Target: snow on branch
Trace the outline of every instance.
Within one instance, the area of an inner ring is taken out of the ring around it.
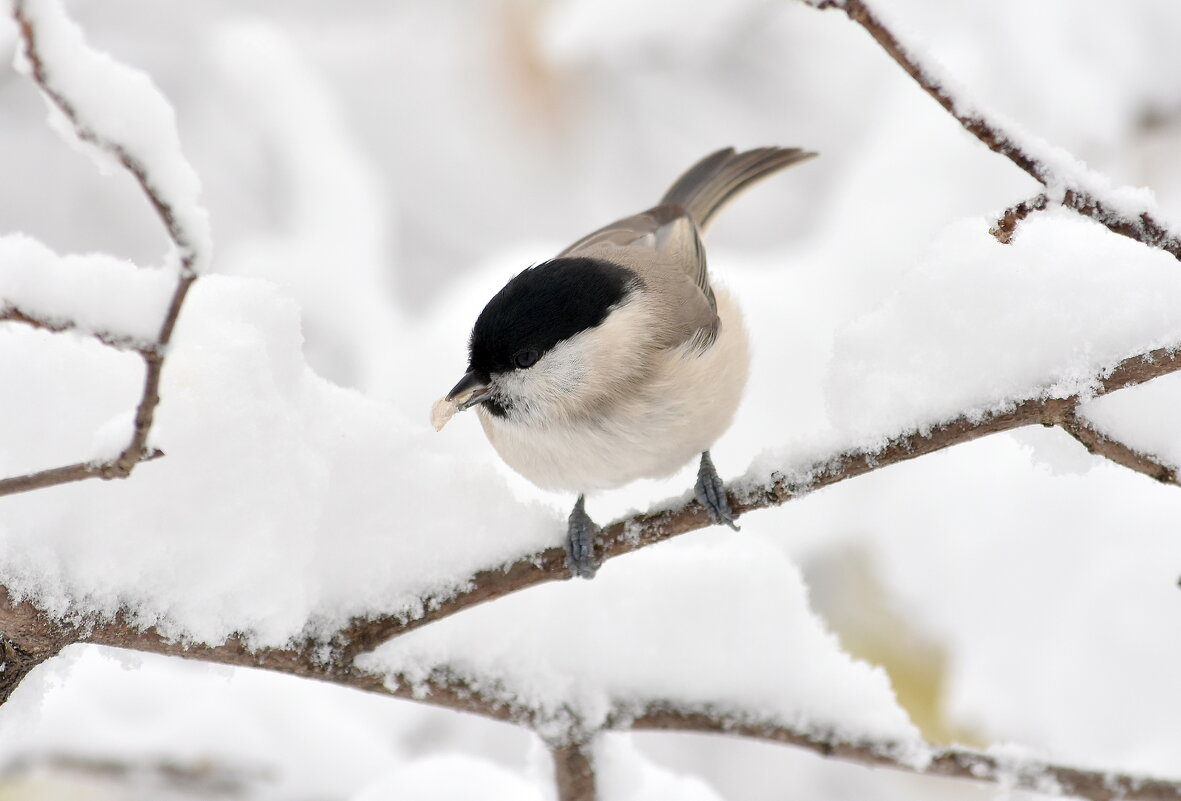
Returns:
[[[689,710],[653,704],[630,717],[625,713],[626,727],[632,730],[687,731],[729,734],[796,746],[817,752],[827,757],[869,766],[892,768],[921,775],[949,777],[996,783],[1006,788],[1029,790],[1052,795],[1081,797],[1098,801],[1174,801],[1181,798],[1181,782],[1055,764],[1030,756],[959,747],[932,747],[882,742],[850,742],[828,734],[811,732],[773,723],[752,721],[750,717],[707,709]]]
[[[60,621],[0,588],[0,629],[6,633],[7,667],[0,675],[0,703],[7,697],[29,670],[70,643],[91,643],[240,666],[256,667],[382,693],[543,730],[554,741],[555,759],[566,760],[571,786],[584,787],[585,752],[565,746],[585,744],[597,730],[628,728],[725,732],[794,745],[846,760],[934,775],[957,776],[1102,799],[1117,797],[1152,799],[1181,798],[1181,784],[1097,773],[1030,760],[1016,761],[969,749],[926,749],[919,760],[911,745],[877,741],[851,743],[848,738],[772,722],[751,723],[751,715],[719,714],[707,709],[687,710],[654,700],[621,704],[596,725],[532,707],[487,690],[488,685],[439,665],[424,678],[378,674],[358,667],[354,657],[392,638],[468,608],[541,583],[567,578],[563,549],[552,548],[473,575],[464,590],[447,598],[426,599],[422,616],[412,619],[393,616],[354,621],[328,642],[312,639],[283,648],[252,648],[244,638],[233,637],[218,645],[178,642],[155,629],[135,626],[130,615],[103,619]],[[896,435],[881,448],[837,453],[785,474],[773,475],[730,491],[731,502],[738,513],[785,503],[817,489],[989,434],[1029,425],[1059,426],[1103,455],[1159,479],[1161,466],[1137,453],[1134,459],[1107,451],[1116,447],[1078,417],[1078,403],[1181,370],[1181,348],[1162,348],[1124,359],[1095,377],[1087,390],[1067,397],[1051,397],[1043,393],[989,414],[959,417],[928,429]],[[606,560],[711,524],[695,500],[652,513],[636,515],[610,524],[600,539],[600,558]]]
[[[112,157],[134,177],[161,220],[186,272],[198,271],[211,250],[208,215],[199,202],[200,182],[194,170],[182,155],[173,108],[145,74],[90,48],[80,28],[67,16],[59,0],[12,0],[13,15],[19,30],[23,60],[17,63],[34,81],[58,116],[50,117],[61,134],[69,132],[95,149],[90,152],[102,163]]]
[[[114,459],[102,463],[83,462],[0,480],[0,496],[86,479],[126,477],[139,462],[161,455],[147,444],[159,400],[159,387],[166,354],[182,305],[211,249],[207,214],[198,201],[200,185],[195,172],[181,153],[173,109],[145,75],[89,48],[81,31],[66,15],[59,0],[12,0],[12,15],[17,24],[22,51],[18,61],[45,96],[58,127],[92,148],[99,160],[112,158],[134,177],[165,228],[175,260],[175,282],[151,340],[132,347],[145,361],[144,386],[128,443]],[[55,331],[86,328],[59,314],[34,314],[2,302],[3,319]],[[101,342],[118,348],[128,345],[126,339],[119,334],[90,331]]]
[[[418,616],[388,615],[355,620],[328,638],[308,638],[284,647],[252,648],[247,637],[232,637],[217,645],[179,641],[152,627],[142,628],[131,613],[102,618],[61,620],[0,588],[0,704],[35,666],[72,643],[90,643],[286,673],[472,713],[549,732],[563,799],[590,798],[594,791],[594,767],[588,743],[602,729],[656,729],[727,733],[802,747],[833,758],[933,775],[956,776],[1097,799],[1181,799],[1181,781],[1162,781],[1086,770],[972,749],[935,749],[923,744],[851,739],[708,705],[687,709],[653,698],[617,703],[600,722],[554,718],[556,713],[488,692],[485,685],[441,664],[424,679],[370,672],[357,665],[356,657],[397,636],[483,603],[544,582],[568,578],[563,548],[555,547],[474,573],[458,592],[423,599]],[[0,495],[89,478],[126,476],[137,463],[161,454],[147,447],[163,365],[182,304],[209,251],[207,221],[196,199],[196,180],[180,153],[170,109],[145,77],[89,50],[56,0],[12,0],[29,74],[74,136],[130,171],[164,225],[176,258],[176,275],[153,336],[140,341],[72,318],[7,302],[0,309],[0,320],[47,330],[87,332],[103,343],[137,352],[146,362],[145,384],[130,442],[115,460],[102,464],[81,463],[0,481]],[[1093,377],[1089,385],[1068,396],[1035,386],[1023,399],[985,413],[964,413],[918,430],[895,432],[878,446],[829,454],[780,472],[736,483],[729,490],[731,505],[738,514],[782,504],[826,486],[993,433],[1030,425],[1058,426],[1095,453],[1161,481],[1178,484],[1174,469],[1097,431],[1078,412],[1081,402],[1181,370],[1181,343],[1125,358]],[[950,113],[990,148],[1005,155],[1045,186],[1047,192],[1010,210],[1007,237],[1023,217],[1054,202],[1096,219],[1115,232],[1181,257],[1181,243],[1147,208],[1133,209],[1128,198],[1103,190],[1101,182],[1043,145],[1022,140],[968,107],[907,52],[862,0],[815,0],[817,8],[839,7],[863,27]],[[697,501],[676,501],[650,513],[629,516],[606,527],[597,544],[603,561],[711,524]]]
[[[996,433],[1031,425],[1058,426],[1085,445],[1091,452],[1160,481],[1176,484],[1174,468],[1096,431],[1081,417],[1077,407],[1084,401],[1181,370],[1181,345],[1155,350],[1119,361],[1094,379],[1088,390],[1068,397],[1054,397],[1047,391],[1030,393],[1029,399],[982,416],[968,413],[921,431],[904,432],[888,438],[882,447],[834,454],[793,470],[792,475],[775,474],[728,489],[731,506],[739,515],[756,510],[781,505],[808,493],[869,472]],[[568,578],[563,547],[554,547],[501,567],[487,569],[471,576],[465,589],[450,596],[426,599],[420,617],[386,616],[356,622],[340,632],[338,642],[344,654],[355,655],[372,649],[390,639],[470,607],[540,583]],[[634,515],[605,526],[596,544],[598,559],[605,561],[676,536],[713,525],[707,513],[696,500],[670,504],[660,511]]]
[[[128,350],[143,354],[147,351],[155,350],[155,346],[127,335],[84,329],[74,321],[56,317],[44,317],[25,311],[12,304],[0,305],[0,322],[8,322],[19,323],[37,329],[54,333],[75,332],[92,337],[108,347],[118,350]]]
[[[88,642],[238,666],[259,667],[473,714],[534,729],[544,734],[552,750],[561,800],[593,799],[595,780],[590,742],[597,731],[612,730],[700,732],[732,735],[797,747],[842,761],[924,775],[959,778],[1056,795],[1076,796],[1101,801],[1175,801],[1181,798],[1181,779],[1161,779],[1050,763],[1035,756],[958,747],[932,747],[922,742],[860,739],[799,724],[768,719],[758,711],[716,707],[704,702],[691,708],[655,699],[615,702],[598,726],[586,726],[573,713],[535,708],[488,690],[486,684],[440,665],[423,678],[381,675],[357,668],[348,657],[312,646],[290,650],[264,649],[253,651],[236,639],[219,646],[181,643],[161,636],[153,629],[137,630],[118,620],[68,624],[50,622],[29,602],[16,602],[0,587],[0,627],[43,649],[21,662],[6,654],[6,669],[0,673],[0,700],[16,685],[6,683],[8,670],[44,660],[67,642]]]
[[[953,82],[901,41],[879,13],[863,0],[804,0],[818,9],[837,8],[867,31],[877,42],[916,82],[969,132],[990,149],[1005,157],[1044,186],[1047,192],[1007,209],[993,229],[994,236],[1004,244],[1010,241],[1019,222],[1031,213],[1047,208],[1051,203],[1059,204],[1097,221],[1113,232],[1167,252],[1181,261],[1181,236],[1160,220],[1154,204],[1143,192],[1112,188],[1104,177],[1091,171],[1067,153],[1019,130],[1016,125],[1000,121],[1000,115],[986,110],[969,101]]]

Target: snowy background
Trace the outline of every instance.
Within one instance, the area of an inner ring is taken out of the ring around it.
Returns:
[[[823,156],[753,189],[725,212],[708,239],[712,271],[743,303],[757,353],[746,402],[714,457],[727,478],[804,467],[816,456],[999,404],[1051,383],[1066,392],[1106,363],[1181,339],[1181,269],[1174,260],[1057,210],[1029,219],[1009,248],[986,235],[1000,210],[1037,192],[1034,181],[969,137],[844,16],[788,2],[536,0],[378,2],[97,0],[66,3],[94,46],[147,73],[176,109],[180,141],[201,182],[216,246],[178,327],[154,440],[167,454],[122,483],[91,483],[0,499],[0,583],[57,612],[126,609],[176,635],[214,643],[236,630],[265,645],[369,611],[395,611],[484,567],[560,541],[570,498],[543,495],[505,471],[467,415],[435,435],[426,410],[463,373],[466,333],[485,300],[511,275],[599,225],[652,204],[685,166],[719,146],[802,145]],[[708,529],[606,564],[595,581],[537,587],[408,635],[367,658],[367,667],[414,673],[446,660],[541,706],[570,704],[592,719],[610,697],[713,700],[851,734],[1022,746],[1058,761],[1181,776],[1181,589],[1181,491],[1092,457],[1059,430],[1027,429],[892,467],[744,519],[742,534]],[[36,670],[0,712],[0,798],[548,799],[549,756],[535,736],[503,724],[280,676],[77,646]],[[1181,221],[1181,12],[1175,0],[959,2],[883,1],[901,35],[940,61],[968,93],[1123,184],[1152,187],[1163,218]],[[120,170],[103,171],[46,127],[44,103],[26,78],[4,65],[0,82],[0,294],[20,294],[50,273],[94,301],[102,325],[135,331],[162,292],[157,276],[127,266],[161,264],[166,241],[136,185]],[[718,737],[621,733],[603,738],[604,799],[977,798],[998,790],[828,762],[806,752]],[[0,325],[0,472],[9,475],[110,453],[121,446],[139,388],[139,361],[86,340]],[[1086,405],[1096,425],[1172,464],[1181,464],[1181,380],[1175,376]],[[690,470],[673,481],[646,482],[589,501],[600,522],[687,490]],[[0,62],[11,64],[16,31],[0,21]],[[197,779],[176,785],[169,766]]]

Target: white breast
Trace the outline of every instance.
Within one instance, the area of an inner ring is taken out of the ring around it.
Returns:
[[[559,345],[529,372],[530,397],[538,399],[534,406],[508,418],[497,417],[478,406],[481,423],[492,445],[511,468],[544,489],[584,492],[617,487],[638,479],[669,476],[712,446],[729,426],[744,390],[749,366],[749,345],[741,314],[726,292],[714,287],[720,324],[717,339],[705,353],[686,347],[647,356],[632,346],[637,330],[641,330],[646,311],[640,303],[617,310],[597,329],[594,338],[581,335]],[[582,380],[588,375],[599,377],[593,386]]]

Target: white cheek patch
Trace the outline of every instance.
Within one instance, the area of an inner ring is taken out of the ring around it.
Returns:
[[[580,416],[601,403],[603,397],[617,395],[636,379],[650,347],[652,310],[634,298],[615,308],[601,324],[561,341],[526,370],[515,370],[496,376],[494,380],[510,403],[513,417],[538,421]]]
[[[581,415],[600,401],[605,394],[610,394],[634,379],[643,355],[650,312],[641,303],[629,302],[612,311],[606,320],[595,328],[586,330],[558,343],[529,368],[502,373],[494,378],[502,392],[511,402],[512,416],[522,420],[542,420]]]
[[[567,404],[577,403],[578,398],[585,390],[591,362],[591,343],[585,332],[559,343],[544,355],[532,367],[498,375],[493,379],[510,401],[514,416],[544,417]]]

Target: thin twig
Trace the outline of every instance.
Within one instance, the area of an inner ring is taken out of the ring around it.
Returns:
[[[123,478],[127,473],[113,462],[83,462],[51,468],[36,472],[0,479],[0,497],[96,478],[105,480]],[[156,449],[149,449],[142,454],[139,461],[145,462],[164,457],[163,451]]]
[[[1092,454],[1103,457],[1123,466],[1146,475],[1162,483],[1180,486],[1176,467],[1168,464],[1153,455],[1142,452],[1097,430],[1075,410],[1056,424],[1081,443]]]
[[[1043,193],[1006,209],[993,227],[988,232],[1003,244],[1010,244],[1020,222],[1035,212],[1044,210],[1049,206],[1049,198]]]
[[[134,178],[165,227],[168,237],[178,249],[183,271],[190,271],[199,255],[190,235],[178,221],[171,204],[156,190],[146,166],[121,143],[101,135],[79,115],[73,102],[53,85],[38,47],[35,25],[25,11],[25,0],[13,0],[13,16],[18,26],[34,81],[42,92],[67,118],[79,138],[116,157]]]
[[[0,306],[0,322],[8,322],[17,323],[52,333],[74,333],[93,338],[105,346],[118,350],[130,351],[142,354],[156,349],[153,345],[125,335],[120,335],[83,328],[73,321],[42,317],[12,305]]]
[[[834,759],[875,767],[885,767],[921,775],[959,778],[1056,795],[1081,797],[1098,801],[1178,801],[1181,797],[1181,781],[1157,779],[1121,773],[1078,768],[1031,758],[1021,759],[1003,757],[984,751],[961,747],[931,748],[921,744],[880,741],[855,742],[830,733],[800,729],[771,722],[752,722],[749,716],[729,714],[711,709],[688,710],[672,705],[652,704],[640,711],[620,714],[617,724],[624,729],[728,734],[800,747]]]
[[[979,114],[965,111],[963,104],[944,87],[942,81],[907,48],[864,0],[806,0],[818,9],[837,8],[867,31],[877,42],[920,86],[970,133],[990,149],[1005,157],[1045,187],[1066,187],[1057,202],[1097,221],[1113,232],[1167,252],[1181,261],[1181,241],[1146,210],[1129,217],[1116,211],[1080,187],[1068,185],[1067,176],[1057,175],[1051,166],[1028,152],[1017,137],[1000,125]],[[1004,236],[1009,237],[1014,233],[1010,229]],[[997,230],[1004,230],[998,223]]]
[[[0,481],[0,494],[8,494],[93,478],[125,478],[141,462],[159,456],[160,452],[147,446],[156,409],[160,401],[159,388],[167,351],[179,314],[189,290],[197,275],[194,268],[199,255],[192,238],[178,219],[173,207],[157,190],[146,166],[121,143],[103,136],[82,119],[73,103],[53,84],[38,46],[36,26],[26,13],[24,0],[13,0],[13,15],[23,41],[33,80],[44,94],[70,122],[78,137],[113,155],[135,179],[162,223],[179,257],[177,283],[164,314],[159,332],[151,345],[137,350],[145,361],[144,389],[134,414],[132,434],[126,447],[111,461],[98,465],[81,466],[76,464]]]

